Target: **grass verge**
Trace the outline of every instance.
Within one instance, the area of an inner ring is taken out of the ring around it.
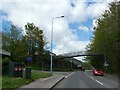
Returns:
[[[34,72],[36,71],[32,72],[33,74],[32,75],[32,79],[35,79],[33,80],[40,78],[46,78],[51,76],[50,73],[44,72]]]
[[[39,78],[46,78],[50,76],[50,74],[49,73],[41,72],[32,72],[31,79],[24,79],[19,77],[17,78],[5,76],[2,77],[2,90],[13,90],[14,88],[18,88],[31,82]]]
[[[118,73],[107,73],[105,74],[111,75],[115,77],[116,77],[120,78],[120,74]]]
[[[0,90],[1,90],[2,86],[2,77],[0,75]]]

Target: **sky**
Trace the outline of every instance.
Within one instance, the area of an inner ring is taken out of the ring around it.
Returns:
[[[65,16],[64,18],[58,18],[54,19],[53,24],[53,53],[55,53],[57,55],[65,53],[80,51],[85,51],[85,47],[89,44],[94,32],[93,27],[96,27],[97,25],[97,19],[100,18],[104,11],[109,9],[109,5],[108,4],[114,0],[4,0],[0,1],[0,26],[1,28],[4,24],[5,25],[8,27],[10,26],[10,22],[11,22],[16,25],[17,25],[23,29],[23,34],[25,34],[25,29],[24,27],[27,22],[31,22],[33,23],[41,29],[43,30],[45,37],[48,43],[44,48],[50,50],[50,43],[51,37],[50,39],[52,23],[52,19],[56,17]],[[76,58],[79,59],[80,59],[80,57]]]

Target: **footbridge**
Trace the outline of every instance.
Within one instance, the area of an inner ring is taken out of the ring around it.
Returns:
[[[89,53],[85,51],[76,51],[78,52],[73,52],[61,54],[57,55],[57,58],[62,59],[66,58],[70,58],[82,56],[103,56],[105,54],[99,53]]]

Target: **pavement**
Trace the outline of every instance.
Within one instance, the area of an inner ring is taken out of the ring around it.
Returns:
[[[62,73],[58,72],[54,72],[53,74],[54,75],[48,78],[41,78],[34,81],[33,82],[21,87],[17,89],[14,90],[18,90],[29,89],[33,89],[31,88],[35,89],[38,88],[36,89],[43,88],[51,89],[62,80],[64,79],[66,75],[70,74],[72,72],[60,72]]]
[[[70,88],[68,89],[73,88],[89,88],[91,90],[94,88],[115,88],[115,90],[119,90],[117,89],[119,86],[118,80],[119,78],[107,75],[101,76],[96,76],[92,75],[92,72],[90,71],[84,71],[86,72],[80,71],[76,71],[78,72],[54,72],[52,77],[51,75],[51,77],[42,79],[43,78],[38,79],[31,83],[27,85],[20,87],[22,88],[16,89],[16,90],[37,89],[39,90],[41,88],[45,88],[51,90],[53,90],[57,88]]]
[[[113,88],[111,89],[115,88],[113,89],[118,90],[119,87],[118,78],[107,75],[103,76],[94,76],[91,71],[87,71],[83,72],[79,71],[80,72],[76,72],[74,73],[69,75],[55,86],[54,86],[53,90],[57,88],[89,88],[91,90],[94,88]]]

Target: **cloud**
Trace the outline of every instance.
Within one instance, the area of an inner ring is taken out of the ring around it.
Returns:
[[[97,28],[98,23],[97,19],[93,19],[91,30],[92,29],[93,30],[96,26]]]
[[[85,26],[81,26],[80,25],[79,30],[82,30],[88,32],[89,30],[89,28]]]
[[[95,18],[95,19],[99,17],[101,13],[103,13],[106,8],[108,7],[106,3],[96,3],[89,5],[86,2],[86,0],[81,0],[83,1],[77,0],[3,0],[3,6],[0,10],[7,14],[7,17],[3,15],[4,18],[2,19],[6,19],[11,21],[15,24],[25,29],[24,26],[27,22],[32,22],[37,26],[44,31],[44,35],[46,36],[48,44],[46,47],[50,47],[50,43],[51,37],[50,39],[51,32],[52,18],[57,17],[63,15],[65,16],[65,18],[54,19],[53,30],[54,32],[53,37],[54,45],[53,52],[57,54],[68,52],[70,52],[84,50],[89,41],[80,41],[79,37],[74,34],[72,29],[69,26],[70,23],[75,23],[80,24],[88,20],[88,18]],[[86,31],[90,30],[88,28],[84,26],[82,26],[78,27],[82,30]],[[71,6],[72,1],[73,1],[75,6]],[[94,22],[93,25],[94,27]]]
[[[88,41],[71,41],[67,42],[63,44],[62,43],[58,45],[57,46],[53,51],[57,54],[61,54],[66,53],[80,51],[84,51],[86,46],[87,45],[91,42]],[[64,42],[66,41],[65,39]],[[68,43],[68,44],[67,45],[67,43]]]
[[[75,3],[75,7],[71,9],[71,12],[69,16],[70,22],[75,22],[80,23],[86,21],[87,17],[87,15],[85,11],[84,10],[86,9],[87,5],[85,2],[77,1]]]
[[[108,7],[108,3],[93,3],[95,4],[91,4],[87,7],[86,11],[87,9],[87,15],[92,18],[99,18],[101,15],[102,13],[103,15],[104,11],[110,9]]]

